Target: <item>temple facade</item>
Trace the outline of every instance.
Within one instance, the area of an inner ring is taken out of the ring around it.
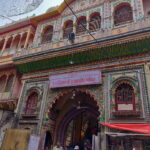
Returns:
[[[54,146],[58,141],[65,149],[77,145],[84,150],[87,143],[94,150],[150,150],[150,132],[149,128],[150,118],[150,57],[150,0],[66,0],[59,6],[48,9],[44,14],[19,21],[9,25],[0,28],[0,120],[0,136],[2,143],[4,135],[8,129],[29,130],[35,135],[40,136],[39,150],[45,150]]]

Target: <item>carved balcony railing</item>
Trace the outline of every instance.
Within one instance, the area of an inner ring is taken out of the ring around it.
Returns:
[[[0,102],[3,101],[7,100],[5,99],[10,99],[11,97],[11,92],[1,92],[0,95]]]
[[[0,109],[13,110],[16,108],[18,99],[12,96],[11,92],[1,92],[0,95]]]
[[[16,49],[14,48],[9,48],[11,49],[7,49],[2,52],[0,52],[0,56],[2,57],[5,56],[14,55],[16,51]]]
[[[134,31],[143,30],[149,28],[150,28],[150,17],[146,17],[136,22],[133,22],[126,24],[118,26],[113,26],[115,27],[104,30],[106,29],[101,29],[95,32],[91,32],[91,33],[95,38],[96,39],[103,39],[107,37],[116,36],[125,33],[130,33]],[[56,40],[52,39],[53,40],[44,44],[40,43],[34,43],[29,47],[26,49],[19,49],[16,53],[14,57],[18,57],[26,55],[35,53],[52,49],[58,48],[69,45],[70,44],[68,40],[69,39],[60,39]],[[76,35],[75,39],[75,43],[79,43],[86,42],[93,40],[93,37],[86,32],[86,33],[83,34],[79,36]],[[54,36],[55,38],[55,34],[54,32]]]

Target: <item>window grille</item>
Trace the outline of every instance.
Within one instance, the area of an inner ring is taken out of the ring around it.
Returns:
[[[116,90],[115,94],[116,102],[116,110],[118,110],[118,105],[121,104],[134,104],[134,100],[135,98],[134,93],[134,89],[128,84],[124,83],[120,85],[119,85]]]
[[[42,43],[51,42],[52,41],[53,33],[53,27],[52,26],[48,28],[47,28],[44,32],[42,36]]]
[[[26,108],[26,112],[24,113],[29,114],[35,114],[36,110],[37,110],[38,98],[38,94],[35,92],[34,92],[30,94],[27,101]]]
[[[63,38],[67,38],[70,32],[71,34],[73,31],[73,22],[71,22],[73,21],[69,22],[65,25],[63,33]]]
[[[77,35],[82,34],[86,32],[86,29],[85,29],[87,25],[87,22],[86,22],[86,17],[83,17],[81,19],[79,19],[79,21],[77,22],[77,26],[76,26],[76,33]],[[85,26],[83,27],[83,26]],[[85,27],[85,28],[84,27]]]
[[[123,5],[119,7],[115,10],[114,15],[114,24],[117,25],[124,24],[125,23],[133,20],[133,15],[132,8],[130,6],[126,5]]]
[[[90,20],[89,25],[89,30],[91,31],[95,31],[101,28],[101,19],[100,14],[95,14],[97,15],[93,15]]]

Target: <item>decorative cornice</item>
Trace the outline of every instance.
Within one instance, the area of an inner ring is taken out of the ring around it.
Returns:
[[[48,69],[57,68],[68,66],[83,64],[95,62],[100,61],[98,62],[110,60],[108,61],[110,61],[118,59],[127,59],[137,56],[135,57],[149,56],[150,48],[150,44],[149,46],[150,40],[150,38],[146,38],[148,39],[142,39],[125,43],[117,44],[109,46],[104,47],[92,48],[85,51],[82,51],[71,54],[67,54],[62,56],[56,56],[54,57],[41,60],[30,62],[22,64],[17,64],[17,66],[20,72],[23,73],[31,72],[40,70],[44,70]]]

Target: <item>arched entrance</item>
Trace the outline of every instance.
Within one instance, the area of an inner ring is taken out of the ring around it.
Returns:
[[[93,134],[97,134],[98,128],[98,122],[97,118],[98,118],[100,114],[98,110],[99,109],[96,101],[95,101],[93,96],[92,96],[88,93],[82,91],[76,90],[71,90],[71,91],[60,96],[55,102],[52,106],[52,107],[50,111],[50,115],[56,116],[56,123],[54,135],[54,139],[55,143],[60,142],[64,147],[68,147],[69,146],[74,147],[75,145],[79,145],[81,150],[83,148],[86,140],[91,146],[92,144],[92,138]]]

